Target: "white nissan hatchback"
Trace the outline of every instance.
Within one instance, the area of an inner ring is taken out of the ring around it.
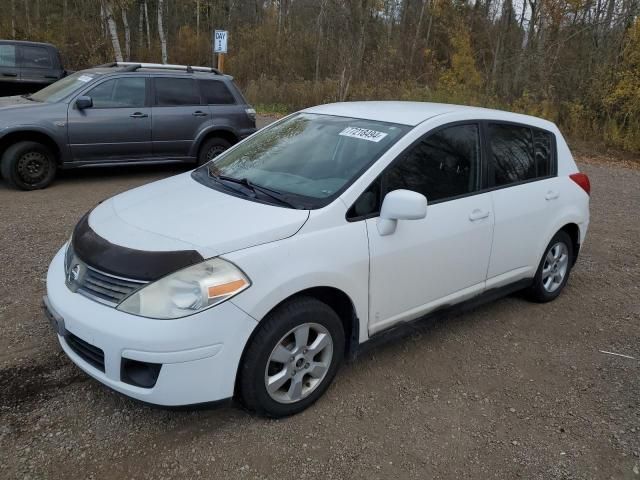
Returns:
[[[79,221],[69,242],[55,255],[48,272],[45,306],[64,352],[87,374],[125,395],[161,406],[187,405],[238,398],[246,408],[275,418],[300,412],[326,392],[344,358],[351,357],[375,339],[443,308],[488,299],[523,288],[538,303],[555,299],[565,287],[589,224],[589,179],[579,171],[558,128],[550,122],[528,116],[470,107],[409,102],[363,102],[323,105],[295,113],[263,129],[196,170],[131,190],[102,202]]]

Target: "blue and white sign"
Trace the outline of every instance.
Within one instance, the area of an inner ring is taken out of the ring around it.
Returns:
[[[227,53],[227,47],[228,31],[220,30],[215,30],[214,33],[213,44],[214,42],[214,53]]]

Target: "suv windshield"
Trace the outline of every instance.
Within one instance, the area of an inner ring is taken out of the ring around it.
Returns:
[[[300,208],[318,208],[327,204],[338,195],[409,130],[409,126],[353,118],[304,113],[299,113],[258,132],[236,147],[194,171],[193,178],[207,186],[239,192],[247,191],[247,196],[257,196],[260,189],[278,194],[289,203]],[[259,200],[269,201],[269,197],[265,196]]]
[[[52,103],[57,102],[94,79],[97,75],[93,73],[77,72],[64,78],[27,97],[33,101]]]

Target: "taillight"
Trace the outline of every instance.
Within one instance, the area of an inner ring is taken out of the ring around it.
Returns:
[[[590,192],[591,188],[589,179],[587,175],[583,173],[577,173],[569,175],[571,176],[569,177],[578,185],[590,196]]]
[[[255,109],[251,108],[247,108],[246,107],[245,112],[250,119],[255,122],[256,118],[256,113]]]

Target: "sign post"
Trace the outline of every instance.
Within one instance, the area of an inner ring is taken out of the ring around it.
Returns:
[[[223,71],[224,69],[224,56],[227,52],[228,31],[222,30],[215,30],[213,37],[213,51],[217,54],[218,64],[218,70]]]

